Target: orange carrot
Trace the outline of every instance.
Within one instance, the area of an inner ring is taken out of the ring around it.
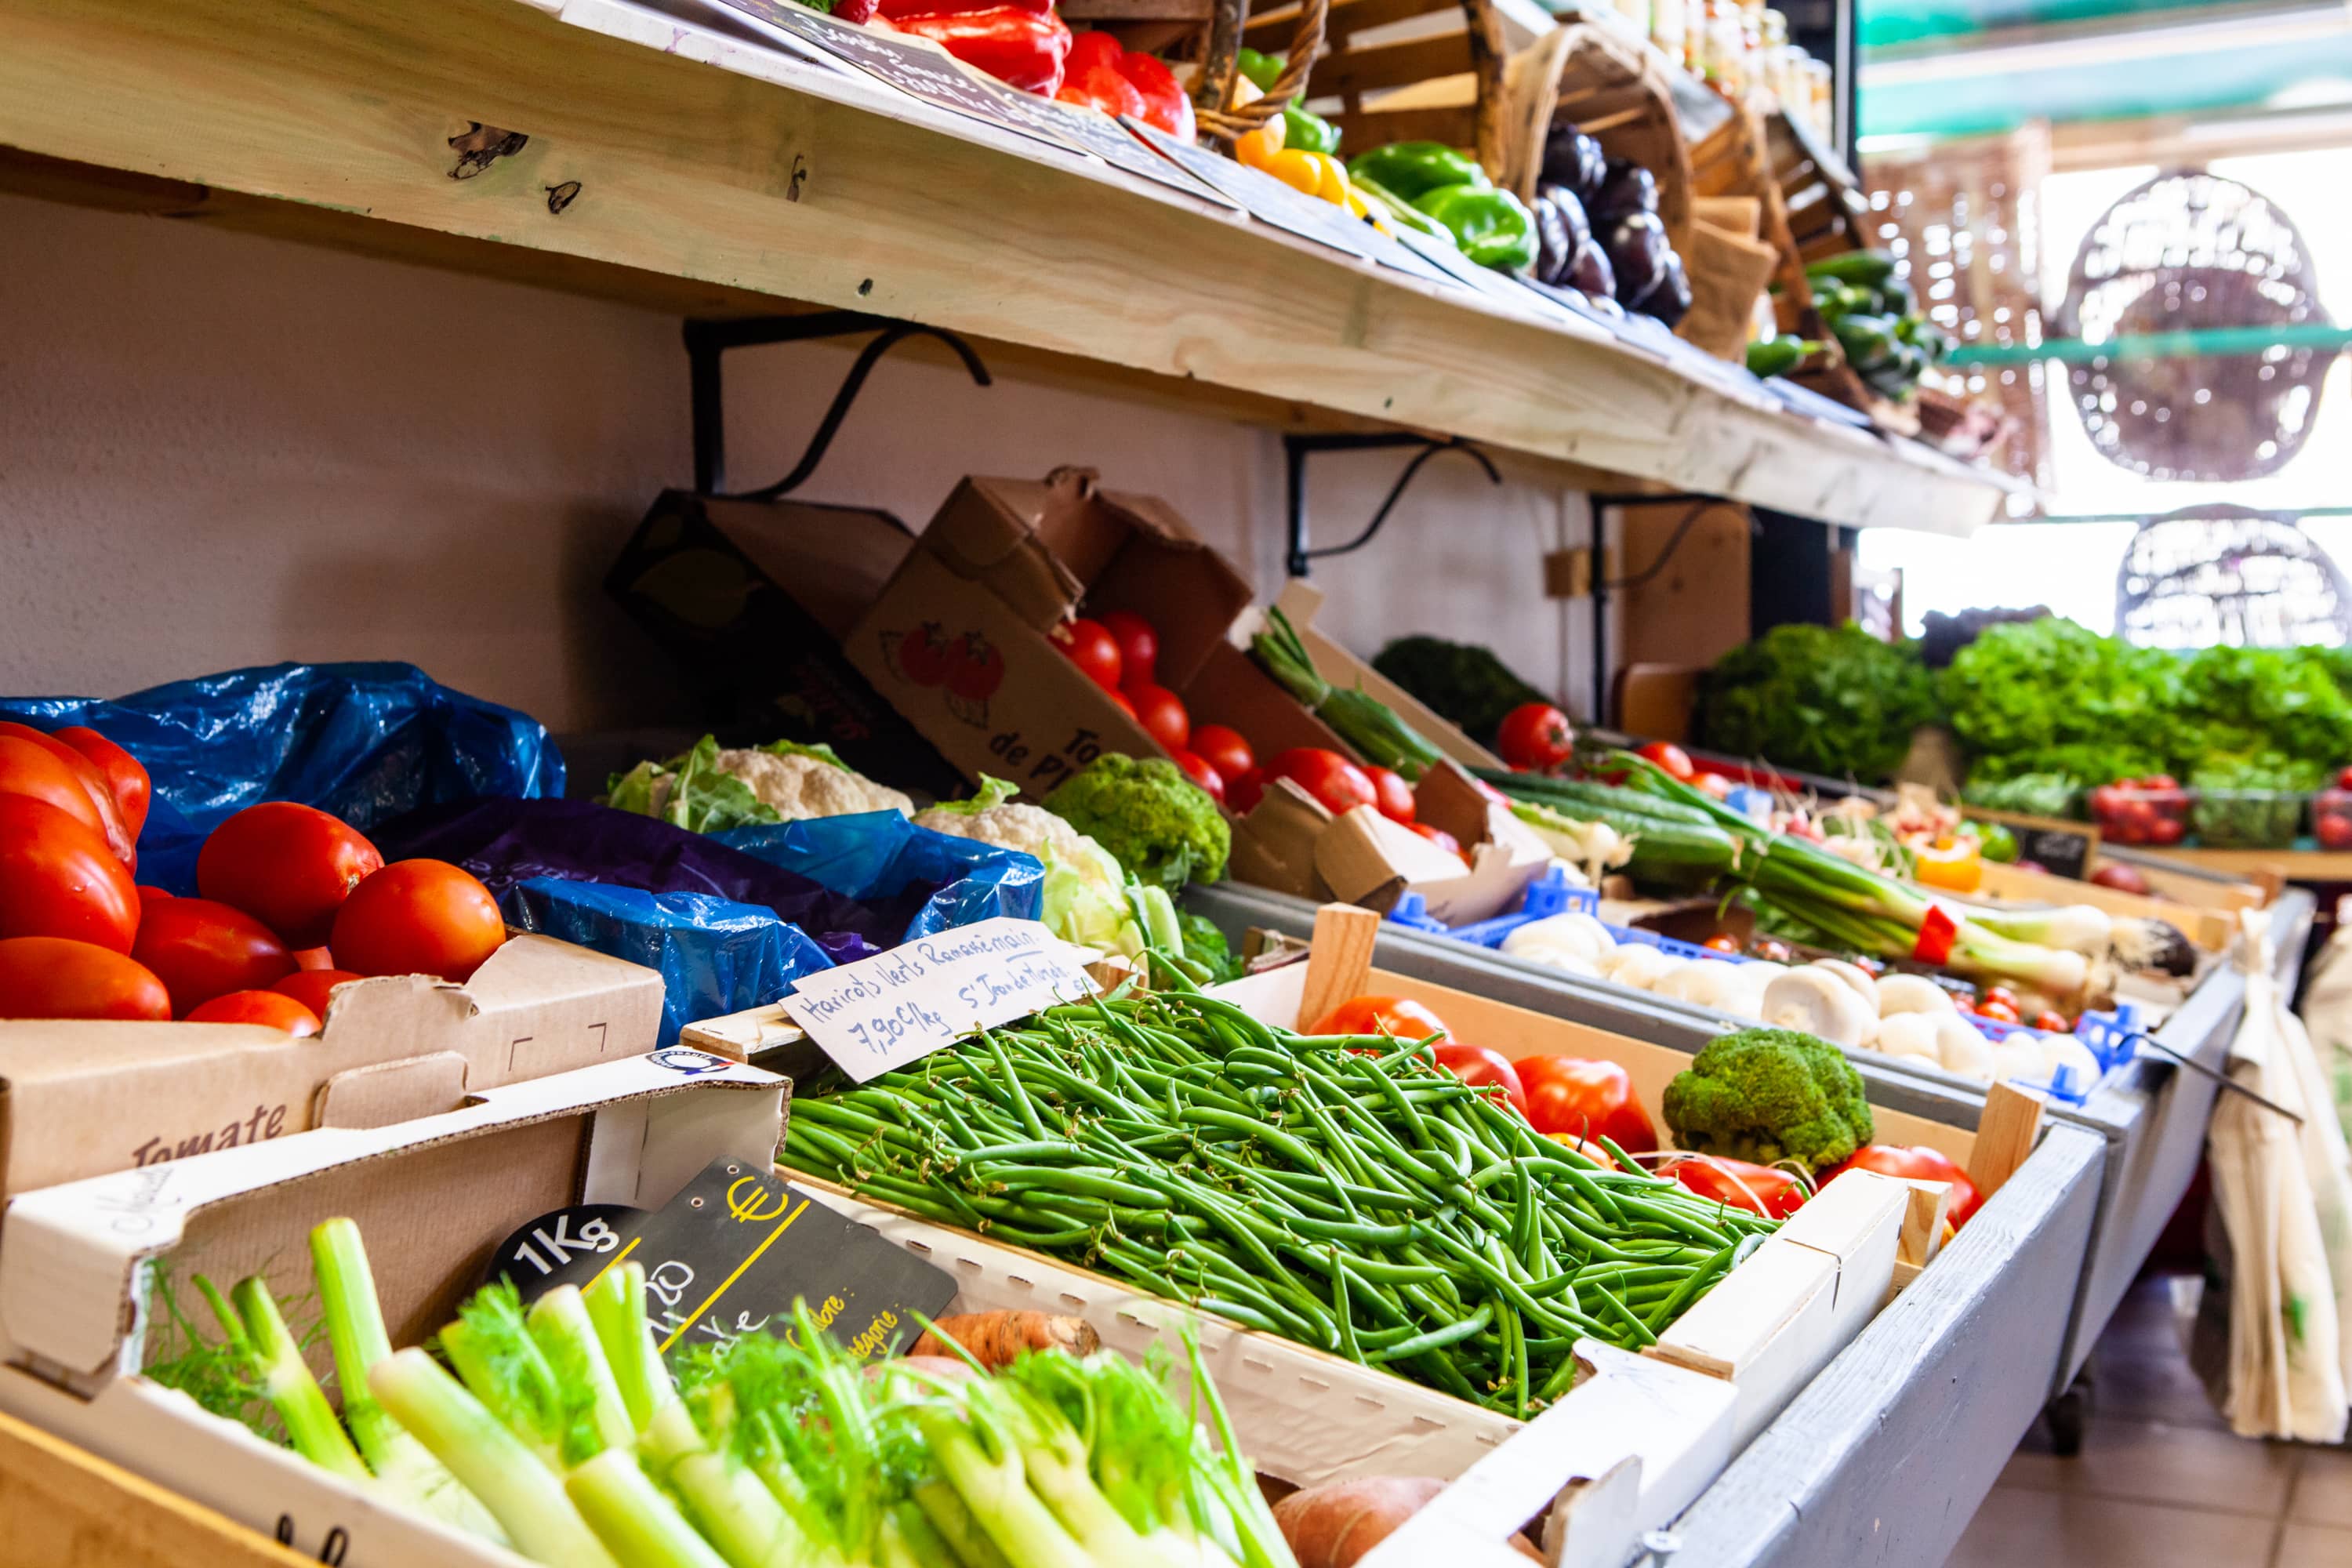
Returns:
[[[953,1356],[957,1345],[991,1371],[1008,1365],[1024,1352],[1060,1350],[1082,1357],[1100,1347],[1099,1334],[1078,1318],[1024,1310],[1003,1310],[941,1317],[908,1349],[910,1356]]]
[[[1448,1484],[1437,1479],[1382,1477],[1335,1482],[1295,1492],[1273,1505],[1274,1519],[1302,1568],[1350,1568],[1436,1496]],[[1542,1560],[1523,1536],[1514,1534],[1507,1543],[1525,1557]]]

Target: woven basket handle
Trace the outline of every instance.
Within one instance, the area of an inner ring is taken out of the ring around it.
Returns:
[[[1213,24],[1208,61],[1195,100],[1196,119],[1202,132],[1228,141],[1262,127],[1301,94],[1320,51],[1329,0],[1301,0],[1298,20],[1283,68],[1272,89],[1248,105],[1231,105],[1244,5],[1238,0],[1218,5]]]

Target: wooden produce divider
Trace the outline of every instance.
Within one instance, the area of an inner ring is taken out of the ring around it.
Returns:
[[[421,0],[389,10],[353,0],[287,7],[191,0],[162,12],[121,0],[0,0],[0,144],[36,184],[103,203],[145,202],[257,230],[674,308],[698,300],[739,311],[791,300],[914,320],[1079,369],[1117,391],[1279,409],[1437,431],[1629,479],[1724,495],[1835,522],[1966,533],[1993,517],[2007,482],[1928,452],[1789,413],[1759,387],[1751,400],[1613,342],[1596,326],[1506,312],[1477,296],[1351,261],[1327,248],[794,56],[609,0],[569,0],[560,18],[524,0]],[[450,144],[488,127],[512,132],[503,152],[465,168]]]
[[[0,1413],[0,1563],[14,1568],[316,1568],[316,1561],[192,1500],[17,1419]]]

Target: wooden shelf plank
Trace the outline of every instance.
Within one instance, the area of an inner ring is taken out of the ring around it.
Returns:
[[[315,1568],[312,1559],[16,1418],[0,1414],[0,1562],[19,1568]]]
[[[2235,876],[2258,876],[2266,871],[2274,871],[2285,881],[2310,884],[2340,882],[2352,884],[2352,853],[2310,849],[2224,848],[2189,847],[2185,848],[2147,848],[2137,852]]]
[[[615,0],[336,0],[255,7],[234,0],[0,0],[0,146],[194,192],[184,210],[248,228],[634,298],[663,309],[784,300],[898,315],[1058,361],[1236,398],[1464,436],[1511,451],[1842,522],[1965,533],[1993,515],[2004,483],[1929,451],[1748,403],[1621,348],[1523,320],[1069,159],[771,48]],[[462,172],[452,141],[488,125],[525,138],[479,168]]]

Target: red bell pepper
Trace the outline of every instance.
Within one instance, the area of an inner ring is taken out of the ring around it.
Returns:
[[[1435,1047],[1437,1064],[1474,1088],[1490,1085],[1499,1086],[1504,1099],[1524,1117],[1528,1110],[1527,1098],[1517,1074],[1508,1060],[1500,1053],[1489,1047],[1449,1042]]]
[[[1940,907],[1931,905],[1924,915],[1915,944],[1913,956],[1921,962],[1940,965],[1949,958],[1959,928],[1954,919]]]
[[[1055,96],[1058,100],[1093,107],[1115,118],[1125,114],[1142,118],[1147,110],[1143,97],[1118,68],[1125,52],[1118,40],[1107,32],[1091,31],[1076,36],[1066,64],[1064,83]]]
[[[1809,1189],[1789,1172],[1727,1157],[1691,1157],[1679,1159],[1659,1168],[1656,1173],[1675,1180],[1697,1195],[1768,1217],[1783,1218],[1795,1212],[1811,1194]]]
[[[1980,1194],[1966,1173],[1951,1158],[1927,1146],[1866,1145],[1822,1176],[1823,1184],[1850,1169],[1866,1169],[1891,1176],[1949,1184],[1951,1190],[1946,1207],[1946,1217],[1957,1230],[1981,1206]]]
[[[999,4],[974,9],[901,16],[891,19],[898,31],[930,38],[964,63],[1020,89],[1051,97],[1059,90],[1073,35],[1061,18],[1049,8],[1041,12],[1019,4]]]
[[[1155,56],[1130,50],[1122,55],[1118,68],[1140,95],[1144,107],[1139,118],[1187,144],[1196,138],[1196,124],[1192,103],[1168,66]]]
[[[1649,1152],[1659,1147],[1654,1127],[1635,1094],[1628,1072],[1622,1066],[1607,1060],[1528,1055],[1512,1064],[1526,1092],[1528,1115],[1538,1132],[1608,1139],[1631,1153]]]

